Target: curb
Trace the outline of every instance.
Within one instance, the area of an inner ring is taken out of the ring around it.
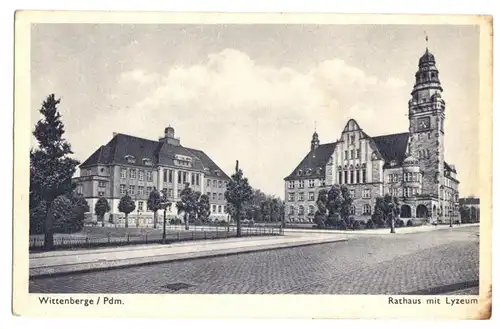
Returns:
[[[68,267],[81,265],[80,264],[68,265],[58,265],[44,268],[40,268],[42,273],[29,274],[29,280],[33,279],[64,276],[76,274],[80,274],[105,271],[109,270],[122,269],[140,266],[144,266],[155,265],[164,263],[179,262],[192,260],[212,258],[261,252],[273,250],[286,249],[308,246],[342,242],[348,241],[348,238],[341,238],[336,240],[309,242],[296,244],[269,246],[259,249],[238,250],[237,248],[212,254],[200,254],[179,258],[167,259],[147,260],[147,257],[140,257],[140,259],[144,259],[144,261],[139,261],[135,263],[110,265],[106,266],[91,268],[68,270],[57,272],[49,272],[43,273],[44,269],[68,266]],[[37,269],[30,269],[30,272],[37,272]],[[165,255],[162,257],[167,257],[171,256],[175,257],[175,255]]]

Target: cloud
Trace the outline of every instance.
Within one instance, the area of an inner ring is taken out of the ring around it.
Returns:
[[[282,195],[283,179],[297,165],[308,150],[310,135],[316,120],[321,141],[325,143],[337,139],[343,126],[351,116],[367,124],[363,128],[375,128],[378,123],[373,120],[390,114],[394,109],[392,92],[404,85],[402,80],[390,78],[385,82],[340,59],[333,59],[321,62],[307,72],[301,72],[289,67],[270,67],[255,62],[246,53],[233,49],[226,49],[218,53],[209,54],[205,61],[196,65],[171,67],[166,73],[146,72],[140,68],[120,74],[114,95],[125,93],[133,95],[134,101],[116,113],[110,113],[107,122],[108,132],[113,125],[113,130],[145,137],[156,138],[168,124],[174,126],[183,144],[190,147],[204,149],[226,172],[232,170],[235,160],[239,159],[242,166],[253,185],[270,193]],[[395,128],[396,122],[387,122],[387,129]],[[406,124],[395,131],[405,130]]]

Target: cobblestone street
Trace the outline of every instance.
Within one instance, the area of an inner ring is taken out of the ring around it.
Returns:
[[[32,293],[222,293],[280,294],[284,293],[305,294],[448,294],[453,293],[478,294],[479,268],[479,227],[455,227],[454,229],[401,235],[361,236],[350,236],[349,241],[212,258],[184,261],[82,274],[76,274],[30,280],[29,289]]]

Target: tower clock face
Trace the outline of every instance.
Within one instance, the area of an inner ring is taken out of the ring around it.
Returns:
[[[417,124],[417,129],[420,130],[425,130],[430,128],[430,119],[429,117],[426,117],[418,119]]]

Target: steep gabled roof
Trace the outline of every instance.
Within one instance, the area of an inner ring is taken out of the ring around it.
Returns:
[[[325,167],[329,160],[335,149],[336,143],[330,143],[328,144],[322,144],[318,146],[315,150],[311,150],[303,159],[300,163],[293,171],[290,175],[285,178],[285,180],[306,179],[325,178]],[[302,172],[301,176],[298,174],[300,169]],[[308,175],[308,170],[311,172]]]
[[[209,169],[207,170],[209,171],[205,170],[205,175],[208,176],[215,177],[219,177],[223,179],[229,179],[229,176],[216,165],[208,155],[202,151],[197,149],[185,148],[185,149],[199,159],[204,170],[205,169]],[[216,174],[218,170],[219,174]]]
[[[386,164],[393,160],[395,160],[399,164],[404,161],[407,148],[409,133],[405,132],[406,133],[402,133],[387,135],[371,137],[376,145]]]
[[[87,159],[79,166],[84,168],[100,164],[126,164],[130,165],[127,159],[127,155],[134,157],[136,161],[131,165],[138,166],[145,166],[142,159],[150,159],[153,165],[175,166],[174,161],[175,155],[184,155],[192,158],[193,160],[191,169],[204,171],[207,176],[217,177],[221,179],[230,179],[215,163],[204,151],[187,148],[181,145],[174,145],[123,134],[116,134],[106,145],[100,147]]]
[[[451,166],[445,161],[444,162],[444,167],[445,169],[455,173],[457,173],[455,168]]]

